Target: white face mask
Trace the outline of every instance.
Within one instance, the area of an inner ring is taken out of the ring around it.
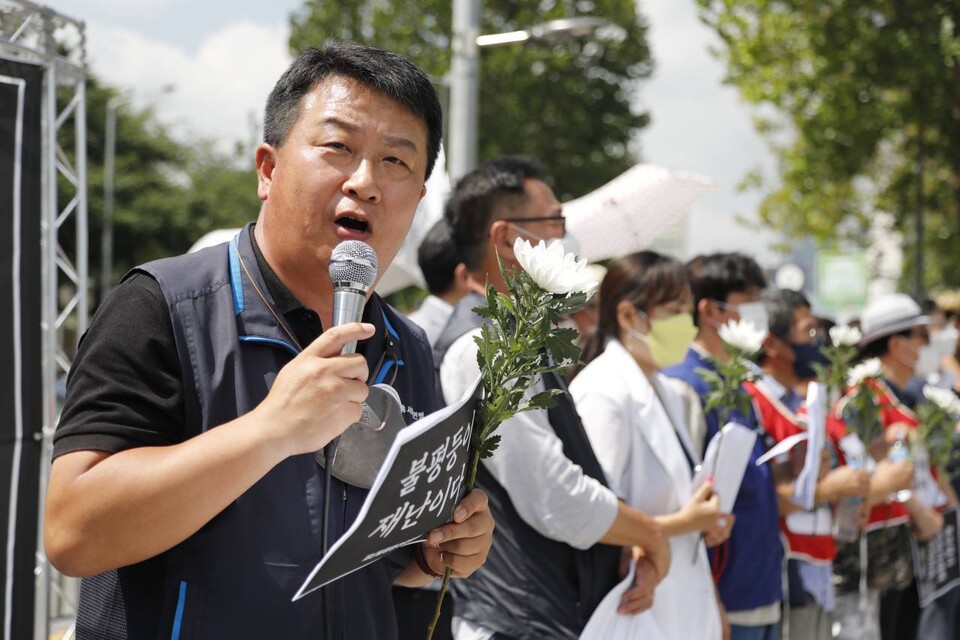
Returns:
[[[572,234],[568,232],[561,238],[544,238],[523,227],[513,223],[508,223],[511,228],[529,238],[535,243],[542,241],[548,246],[552,246],[555,243],[559,243],[563,248],[565,253],[572,253],[579,258],[580,252],[580,243]]]
[[[932,333],[930,337],[930,344],[932,348],[937,351],[941,358],[955,353],[960,335],[960,331],[952,325],[948,325],[936,333]]]
[[[932,344],[922,346],[917,352],[917,360],[914,369],[914,376],[925,379],[939,371],[940,367],[940,362],[942,357],[940,351]]]

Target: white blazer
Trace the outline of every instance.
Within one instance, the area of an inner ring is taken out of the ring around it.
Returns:
[[[682,400],[663,374],[656,375],[656,390],[624,346],[616,340],[610,340],[603,353],[585,367],[572,382],[569,389],[595,452],[612,489],[629,504],[653,516],[672,513],[680,509],[692,496],[690,458],[696,464],[700,463],[684,423]],[[719,640],[723,634],[709,562],[698,532],[670,537],[672,560],[669,573],[656,589],[652,612],[666,640]]]

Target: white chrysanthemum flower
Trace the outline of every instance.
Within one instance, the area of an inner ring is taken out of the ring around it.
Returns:
[[[599,284],[590,277],[586,269],[588,261],[578,259],[573,253],[565,253],[561,244],[555,242],[548,246],[541,240],[535,247],[525,239],[517,238],[514,245],[514,253],[520,265],[536,284],[546,291],[556,294],[566,294],[593,291]]]
[[[847,325],[837,325],[829,329],[829,335],[832,343],[835,347],[848,346],[856,346],[862,338],[862,333],[858,328]]]
[[[926,398],[937,405],[946,412],[954,416],[960,416],[960,398],[951,390],[926,385],[923,389],[923,393]]]
[[[766,335],[766,331],[759,329],[753,322],[746,320],[735,321],[731,320],[720,327],[718,331],[722,340],[728,345],[747,355],[754,354],[760,350]]]
[[[879,358],[871,358],[851,368],[848,374],[848,386],[853,387],[860,385],[864,381],[869,378],[879,378],[883,375],[881,364]]]

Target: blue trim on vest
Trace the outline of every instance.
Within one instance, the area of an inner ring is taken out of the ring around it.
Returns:
[[[382,316],[387,330],[389,334],[394,337],[399,343],[400,339],[398,334],[388,319],[385,312],[381,309]]]
[[[239,316],[243,312],[245,307],[244,298],[237,245],[237,237],[233,241],[228,244],[229,248],[229,256],[230,278],[233,295],[233,299],[235,315]]]
[[[389,371],[395,363],[393,360],[388,360],[381,366],[379,371],[373,384],[380,384],[385,380],[387,375]],[[396,361],[401,362],[403,361]]]
[[[380,384],[386,379],[387,375],[393,366],[402,367],[406,363],[401,359],[394,359],[383,362],[377,374],[373,384]],[[395,340],[398,346],[401,340],[397,332],[390,322],[384,310],[381,308],[381,315],[383,319],[386,330]]]
[[[179,590],[178,601],[173,626],[172,631],[171,640],[178,640],[180,635],[183,615],[184,610],[187,585],[186,581],[181,581]]]
[[[297,355],[301,352],[293,346],[281,340],[267,338],[255,336],[251,336],[243,335],[238,338],[242,342],[258,343],[284,347],[295,355]]]

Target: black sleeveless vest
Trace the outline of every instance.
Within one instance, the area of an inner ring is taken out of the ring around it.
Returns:
[[[508,493],[481,464],[478,471],[476,485],[487,493],[491,511],[496,521],[493,544],[485,564],[468,579],[454,581],[456,614],[500,634],[520,640],[537,640],[549,638],[576,639],[600,601],[618,582],[620,547],[598,544],[586,550],[578,550],[564,543],[544,537],[523,521],[510,500]],[[548,411],[550,425],[562,442],[564,454],[583,469],[584,473],[606,485],[606,481],[569,394],[556,395],[557,405]],[[471,310],[483,302],[483,297],[472,294],[459,302],[434,348],[434,359],[438,368],[450,346],[461,336],[485,322]],[[543,379],[548,388],[566,388],[559,376],[550,373]]]

